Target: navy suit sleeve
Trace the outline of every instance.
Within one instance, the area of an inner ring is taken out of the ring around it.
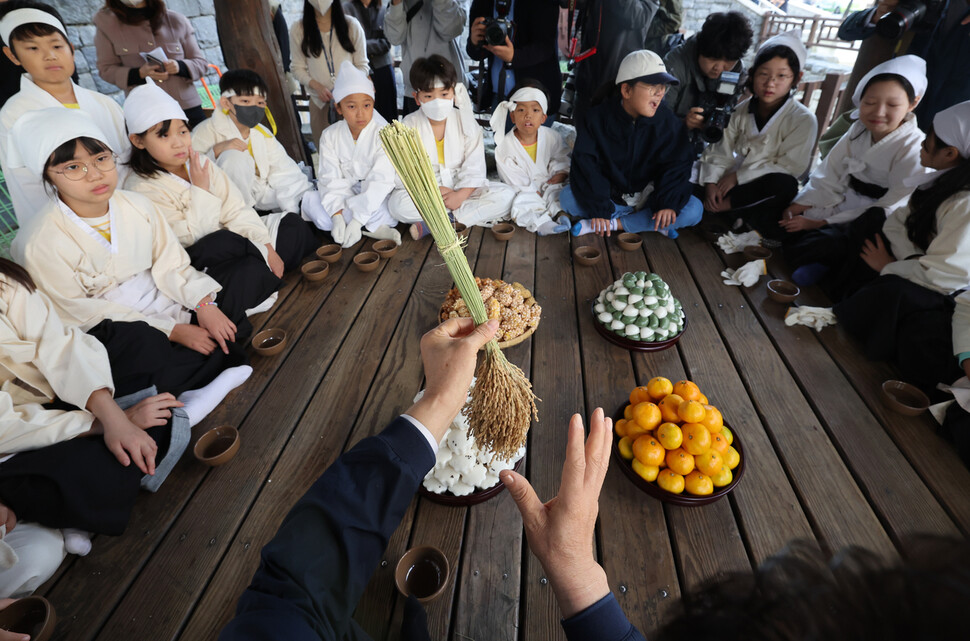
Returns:
[[[614,595],[610,593],[594,604],[573,617],[562,621],[562,625],[568,641],[645,641],[645,637],[630,623],[620,607]]]
[[[283,639],[290,641],[344,639],[353,625],[352,614],[389,541],[435,457],[425,437],[405,419],[399,417],[380,434],[363,440],[336,460],[297,503],[284,520],[277,534],[262,550],[261,563],[249,586],[239,599],[236,616],[222,631],[220,641]]]
[[[574,196],[590,218],[610,218],[614,208],[611,198],[611,184],[609,178],[603,171],[603,161],[600,157],[601,152],[597,144],[597,135],[591,126],[598,114],[590,112],[584,120],[579,130],[572,155],[570,174],[570,182]]]
[[[687,135],[686,125],[679,119],[665,105],[661,105],[661,109],[665,110],[665,130],[670,132],[659,152],[659,159],[654,174],[658,176],[654,182],[654,191],[650,194],[649,202],[654,212],[664,209],[672,209],[679,215],[682,209],[688,202],[692,193],[690,178],[694,157],[693,147]]]
[[[862,10],[850,13],[845,19],[840,26],[837,34],[840,39],[847,41],[861,40],[870,37],[875,31],[875,26],[870,23],[874,8]]]

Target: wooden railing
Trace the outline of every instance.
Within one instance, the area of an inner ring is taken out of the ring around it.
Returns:
[[[793,16],[774,14],[769,14],[763,19],[759,43],[763,42],[768,38],[783,32],[798,28],[802,30],[803,40],[807,47],[819,47],[850,50],[858,50],[860,45],[861,41],[845,41],[838,38],[837,33],[843,18]]]
[[[835,110],[841,96],[845,89],[850,73],[828,73],[823,79],[801,82],[797,88],[801,95],[800,102],[810,108],[816,92],[820,92],[815,110],[818,127],[816,143],[821,135],[827,130],[835,116]]]

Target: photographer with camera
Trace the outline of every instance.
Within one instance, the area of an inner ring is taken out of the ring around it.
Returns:
[[[929,128],[936,113],[953,105],[970,99],[970,75],[966,67],[970,54],[970,2],[966,0],[880,0],[874,7],[849,14],[841,25],[838,34],[839,38],[847,41],[864,39],[874,35],[895,40],[912,33],[912,39],[907,49],[899,52],[917,55],[925,59],[927,64],[928,89],[914,112],[921,128],[925,130]]]
[[[471,60],[485,60],[485,76],[479,79],[478,105],[481,110],[491,110],[513,90],[518,82],[527,78],[538,80],[549,91],[549,126],[559,110],[562,82],[556,46],[559,9],[558,0],[474,0],[469,11],[470,28],[466,51]]]
[[[743,91],[742,76],[745,70],[741,59],[751,45],[753,33],[750,23],[741,13],[733,11],[725,13],[714,13],[708,16],[699,32],[669,52],[665,58],[665,63],[670,72],[680,80],[680,85],[671,89],[666,96],[666,103],[679,118],[683,119],[693,139],[697,139],[699,130],[709,130],[708,142],[717,142],[734,106]]]
[[[739,105],[732,115],[721,140],[704,150],[699,167],[699,182],[704,188],[704,204],[707,211],[725,213],[743,219],[765,236],[778,237],[784,235],[778,224],[781,214],[798,192],[798,178],[809,169],[818,123],[810,109],[791,97],[800,79],[807,52],[798,30],[770,37],[758,50],[747,85],[753,96]]]

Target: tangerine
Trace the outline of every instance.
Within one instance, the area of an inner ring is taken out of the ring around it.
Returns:
[[[664,459],[666,451],[657,439],[649,435],[644,435],[637,438],[633,443],[632,450],[636,459],[644,465],[651,466],[658,466]]]
[[[723,426],[720,431],[725,437],[729,445],[733,445],[734,437],[733,433],[727,426]]]
[[[689,453],[693,455],[699,455],[707,451],[711,448],[711,435],[704,426],[697,423],[687,423],[682,426],[683,438],[683,442],[682,447]]]
[[[642,425],[632,419],[627,422],[626,427],[626,436],[630,436],[634,439],[645,434],[649,432],[649,430],[645,429]]]
[[[627,426],[629,422],[627,419],[620,419],[614,424],[614,429],[617,436],[621,437],[627,436]]]
[[[700,496],[712,495],[714,486],[711,477],[696,470],[688,474],[685,478],[685,487],[688,493]]]
[[[632,413],[633,409],[633,405],[629,405],[625,406],[623,414],[625,419],[629,420],[633,419],[633,415]]]
[[[653,400],[660,400],[673,392],[673,385],[671,381],[664,377],[655,377],[648,382],[647,389],[649,394]]]
[[[691,381],[687,380],[682,380],[673,385],[673,393],[678,395],[687,400],[699,400],[701,397],[701,393],[699,387]]]
[[[679,405],[685,400],[677,394],[668,394],[657,404],[661,411],[663,420],[671,422],[677,422],[681,420],[678,414]]]
[[[711,434],[711,449],[721,454],[725,454],[729,446],[725,437],[719,433]]]
[[[702,392],[697,400],[703,404],[708,406],[709,402],[709,401],[707,397]]]
[[[718,473],[711,476],[711,479],[715,487],[724,487],[730,484],[733,480],[733,474],[730,468],[726,465],[722,465],[722,466]]]
[[[685,480],[683,476],[670,470],[664,470],[658,475],[657,482],[658,486],[668,492],[675,494],[681,494],[685,486]]]
[[[654,430],[662,421],[662,414],[660,408],[652,402],[641,402],[634,406],[633,413],[635,421],[646,430]]]
[[[660,469],[658,466],[646,465],[637,459],[634,459],[632,463],[632,468],[640,477],[649,482],[655,481],[659,475]]]
[[[709,450],[695,457],[695,466],[701,473],[712,476],[719,472],[725,465],[724,459],[720,453],[710,448]]]
[[[668,466],[672,471],[682,475],[688,474],[694,470],[695,464],[694,457],[682,448],[679,448],[674,450],[668,451],[665,460]]]
[[[733,446],[729,446],[726,452],[723,457],[726,465],[733,470],[739,465],[741,458],[739,453]]]
[[[700,423],[706,416],[707,412],[702,404],[697,401],[691,400],[684,400],[678,407],[677,412],[680,419],[686,423]]]
[[[680,447],[683,441],[683,436],[681,428],[674,423],[667,422],[660,425],[657,431],[657,438],[664,447],[669,450],[675,450]]]
[[[723,417],[720,411],[716,407],[705,404],[706,413],[704,418],[699,422],[705,426],[712,434],[715,433],[720,432],[723,427]]]
[[[617,445],[621,457],[626,460],[630,460],[634,458],[634,456],[632,448],[633,438],[628,436],[621,438]]]
[[[635,405],[639,403],[652,400],[652,399],[648,392],[647,387],[643,386],[638,386],[631,391],[629,399],[631,405]]]

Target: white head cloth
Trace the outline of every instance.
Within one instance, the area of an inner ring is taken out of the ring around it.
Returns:
[[[519,102],[525,102],[534,101],[539,103],[543,113],[547,113],[548,109],[547,99],[543,91],[532,87],[524,87],[514,92],[507,101],[500,102],[495,109],[489,121],[493,132],[496,146],[503,140],[506,134],[505,127],[508,114],[516,109]]]
[[[459,82],[454,86],[454,101],[462,121],[462,128],[464,132],[471,132],[479,126],[475,117],[471,100],[467,90],[464,84]]]
[[[6,46],[10,46],[10,34],[17,28],[25,24],[38,23],[46,24],[57,28],[67,39],[67,33],[63,24],[55,17],[49,13],[38,9],[28,8],[13,10],[5,16],[0,22],[0,38]]]
[[[158,123],[174,119],[189,120],[177,101],[155,84],[154,80],[146,77],[146,83],[132,89],[125,100],[123,108],[126,125],[130,134],[142,134]]]
[[[933,121],[933,127],[935,135],[946,144],[956,147],[964,159],[970,159],[970,101],[965,101],[941,111],[936,114]]]
[[[802,41],[802,29],[795,29],[778,34],[769,38],[759,47],[758,52],[759,53],[769,47],[780,46],[785,46],[793,51],[799,63],[800,71],[805,71],[805,66],[808,54],[807,49]]]
[[[856,107],[849,116],[853,119],[860,118],[859,107],[865,87],[875,75],[886,74],[895,74],[903,77],[912,85],[917,99],[924,95],[928,84],[926,73],[926,60],[914,55],[904,55],[889,60],[878,65],[869,71],[858,83],[852,97],[853,102]]]
[[[375,96],[375,89],[373,83],[366,74],[353,65],[349,60],[344,60],[337,73],[332,92],[334,102],[338,103],[348,96],[354,94],[365,94],[369,96],[373,99]]]
[[[7,154],[7,162],[9,167],[25,167],[36,175],[40,176],[51,154],[63,143],[81,137],[92,138],[108,144],[107,138],[90,116],[82,111],[60,107],[52,107],[29,112],[17,120],[10,131],[10,143]]]

